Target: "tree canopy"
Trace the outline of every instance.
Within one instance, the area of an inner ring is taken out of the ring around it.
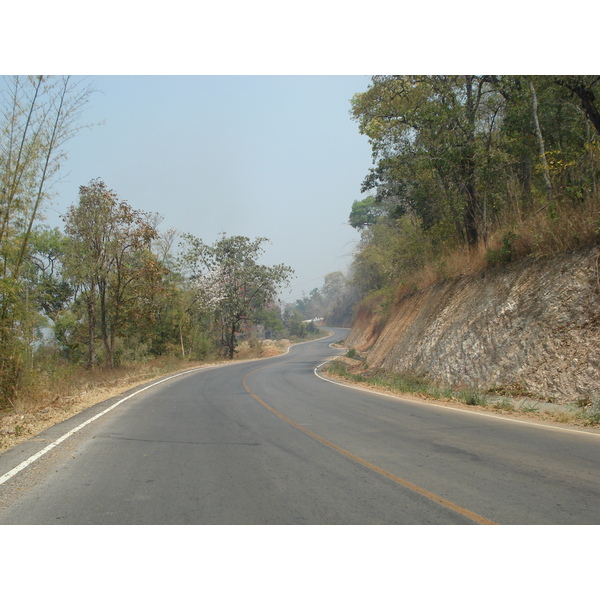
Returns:
[[[354,267],[361,275],[359,283],[372,290],[405,280],[407,273],[422,267],[425,262],[441,261],[449,249],[457,249],[463,244],[474,250],[482,246],[494,253],[495,235],[513,245],[518,238],[525,252],[535,251],[534,245],[554,236],[562,241],[555,248],[567,248],[567,236],[556,233],[559,227],[573,220],[575,211],[586,223],[584,230],[570,233],[572,243],[585,243],[593,238],[593,217],[598,208],[600,76],[534,76],[448,75],[440,76],[374,76],[367,90],[356,94],[351,101],[351,115],[372,146],[373,165],[363,182],[362,191],[371,195],[353,203],[348,222],[363,233]],[[530,233],[539,224],[547,222],[546,233]],[[507,251],[495,256],[512,256]]]
[[[253,240],[243,236],[228,237],[224,233],[214,245],[207,245],[191,234],[186,234],[184,238],[186,247],[183,256],[183,264],[188,270],[195,287],[196,298],[204,309],[213,313],[220,330],[222,345],[229,357],[233,357],[237,342],[236,337],[244,325],[252,325],[255,315],[269,303],[275,300],[278,290],[288,282],[293,272],[291,268],[282,264],[271,266],[262,265],[257,261],[264,251],[262,246],[268,242],[267,238],[260,237]]]

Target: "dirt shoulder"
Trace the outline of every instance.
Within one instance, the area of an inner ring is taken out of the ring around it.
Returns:
[[[209,367],[231,362],[224,360],[213,362],[196,362],[178,361],[175,368],[168,362],[162,363],[158,361],[119,370],[117,377],[108,377],[106,381],[82,382],[80,390],[68,395],[50,395],[54,399],[43,402],[38,402],[32,405],[20,404],[13,410],[0,414],[0,453],[5,451],[37,435],[51,426],[64,421],[92,406],[123,393],[133,388],[156,380],[171,374],[175,374],[199,367]],[[258,353],[242,345],[234,362],[245,360],[259,360],[284,354],[292,343],[288,339],[275,342],[265,339]]]

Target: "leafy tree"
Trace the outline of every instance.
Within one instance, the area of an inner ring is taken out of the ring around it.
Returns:
[[[571,76],[556,76],[553,78],[556,84],[565,88],[570,91],[572,95],[578,98],[586,115],[598,134],[600,134],[600,76],[596,75],[573,75]]]
[[[386,214],[381,201],[378,202],[374,196],[371,195],[361,200],[354,201],[349,218],[349,224],[357,230],[361,230],[371,225],[375,224],[380,217]]]
[[[322,287],[322,292],[325,297],[326,298],[330,299],[340,294],[347,283],[346,278],[341,271],[335,271],[324,276],[324,283]]]
[[[74,293],[74,289],[65,278],[63,264],[68,241],[66,237],[57,227],[53,229],[39,229],[35,231],[31,242],[29,260],[32,286],[35,290],[35,298],[39,309],[54,322],[67,307]]]
[[[32,240],[49,194],[50,183],[57,172],[65,155],[61,148],[80,128],[78,121],[92,91],[69,77],[16,76],[4,78],[0,83],[0,340],[0,402],[11,402],[15,395],[24,365],[22,355],[29,350],[25,333],[37,316],[35,304],[23,301],[29,289],[24,272],[28,270]]]
[[[135,210],[108,188],[103,181],[95,179],[87,186],[81,186],[78,205],[70,207],[65,218],[65,230],[69,238],[68,253],[66,257],[67,271],[72,281],[78,287],[86,305],[88,330],[88,366],[92,367],[96,362],[95,344],[98,322],[105,353],[106,366],[113,367],[115,363],[115,345],[117,337],[123,330],[126,323],[137,322],[143,317],[152,317],[154,288],[160,283],[165,271],[150,250],[151,241],[157,237],[152,216],[142,211]]]
[[[305,324],[302,319],[302,315],[296,307],[290,305],[285,308],[283,315],[283,323],[285,328],[289,333],[290,336],[302,338],[306,337],[307,329]]]
[[[426,223],[441,217],[434,212],[440,210],[456,219],[465,238],[472,245],[477,243],[481,232],[482,202],[477,185],[477,132],[486,105],[483,99],[490,85],[485,78],[473,76],[374,76],[370,89],[352,98],[352,112],[361,132],[369,137],[377,166],[365,180],[362,191],[382,187],[383,195],[376,196],[379,201],[386,197],[400,206],[402,211],[395,213],[396,218],[408,210],[417,215]],[[429,189],[426,195],[418,193],[424,186]],[[435,210],[430,206],[433,198]]]
[[[256,322],[262,324],[265,330],[265,338],[270,339],[282,332],[284,327],[280,307],[274,302],[266,304],[264,308],[258,310],[255,315]]]
[[[465,248],[468,253],[502,239],[517,240],[512,230],[519,227],[530,228],[537,215],[540,222],[551,221],[557,226],[572,217],[571,209],[578,209],[587,231],[572,233],[573,243],[594,238],[593,215],[597,212],[600,144],[598,136],[600,76],[522,76],[464,75],[460,76],[375,76],[367,90],[353,96],[351,113],[361,132],[368,137],[373,151],[373,167],[363,181],[362,191],[373,195],[352,204],[349,222],[363,234],[353,267],[355,282],[366,291],[394,285],[429,260],[441,264],[449,251]],[[539,236],[523,244],[539,243]]]
[[[220,330],[221,343],[228,357],[233,358],[237,342],[237,336],[241,331],[243,325],[254,321],[258,312],[275,299],[278,290],[288,282],[293,272],[291,268],[284,265],[266,266],[256,262],[264,251],[262,245],[269,240],[259,237],[253,241],[243,236],[228,237],[223,233],[220,239],[212,246],[207,245],[191,234],[185,234],[184,239],[184,251],[182,255],[182,262],[187,268],[191,280],[195,286],[196,300],[207,310],[211,311]]]

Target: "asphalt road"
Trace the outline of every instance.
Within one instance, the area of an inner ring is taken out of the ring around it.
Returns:
[[[325,381],[314,374],[315,366],[339,352],[328,345],[347,336],[347,330],[338,330],[329,338],[292,347],[288,355],[196,371],[164,381],[131,397],[110,400],[0,455],[0,524],[532,524],[600,524],[600,435],[560,426],[542,426],[506,418],[378,395]],[[114,405],[118,399],[122,402],[16,473],[24,461],[79,425]]]

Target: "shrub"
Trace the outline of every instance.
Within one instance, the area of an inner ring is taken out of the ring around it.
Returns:
[[[475,406],[486,406],[487,402],[486,398],[477,390],[465,390],[459,393],[459,399],[464,402],[468,405]]]
[[[585,407],[584,412],[584,417],[587,423],[594,425],[600,424],[600,399],[595,398]]]

